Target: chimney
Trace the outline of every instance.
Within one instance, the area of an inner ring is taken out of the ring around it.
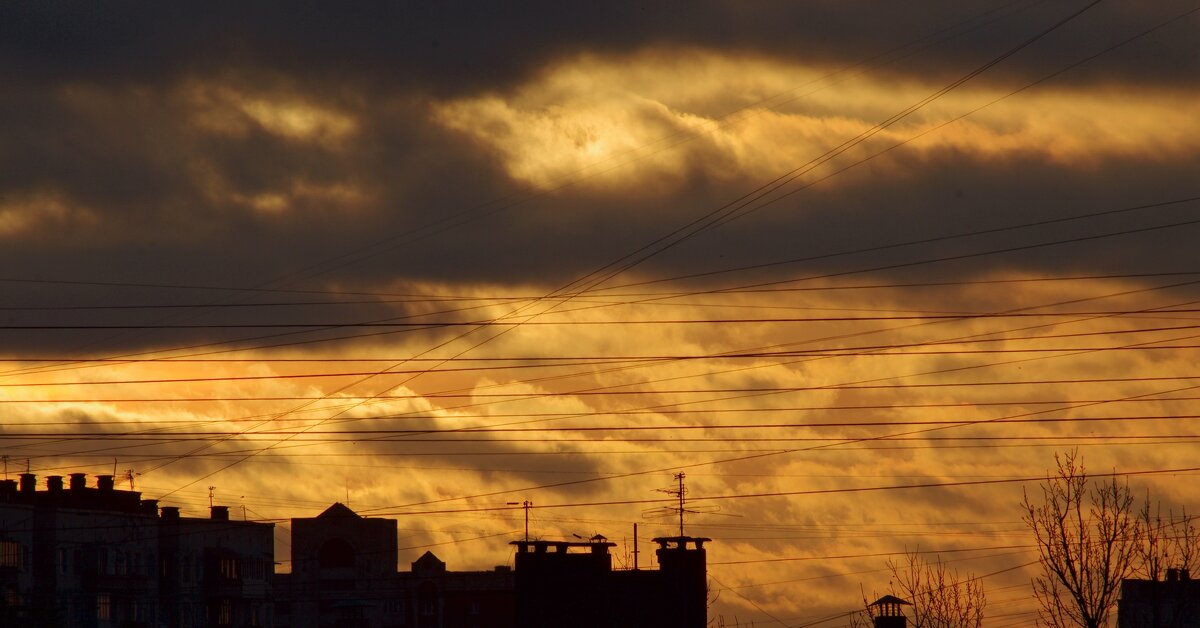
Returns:
[[[17,482],[14,480],[7,479],[3,480],[0,480],[0,495],[10,495],[16,493],[17,489]]]
[[[1179,570],[1175,568],[1168,568],[1166,571],[1166,581],[1170,582],[1179,581]]]
[[[103,492],[111,492],[114,488],[114,476],[110,475],[97,475],[97,488]]]
[[[69,485],[71,491],[79,491],[86,488],[86,473],[72,473],[68,475],[70,476]]]
[[[171,506],[165,506],[161,508],[161,518],[164,520],[178,520],[180,517],[180,512],[179,507]]]
[[[1180,568],[1179,573],[1179,579],[1182,581],[1186,581],[1190,580],[1190,576],[1188,568]]]
[[[228,521],[229,519],[229,513],[228,506],[210,506],[211,520]]]
[[[22,473],[20,476],[20,491],[23,493],[32,493],[36,491],[36,475],[31,473]]]
[[[46,479],[46,486],[48,491],[53,492],[61,492],[63,489],[63,476],[48,476]]]
[[[158,500],[154,499],[141,500],[140,504],[143,514],[158,516]]]

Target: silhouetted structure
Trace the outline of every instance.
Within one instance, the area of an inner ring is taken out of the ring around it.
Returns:
[[[575,628],[702,628],[707,622],[706,553],[702,545],[711,539],[684,536],[656,538],[659,570],[613,571],[609,549],[615,545],[600,535],[586,542],[516,541],[516,600],[517,624],[523,628],[546,628],[568,626]]]
[[[448,572],[445,564],[429,551],[412,564],[410,573],[397,571],[397,521],[362,517],[338,502],[316,517],[292,519],[292,574],[277,574],[277,626],[289,628],[455,628],[513,628],[513,575],[507,567],[481,572]]]
[[[227,506],[212,506],[209,518],[180,517],[178,507],[163,507],[160,519],[160,597],[164,625],[182,628],[205,626],[271,626],[273,622],[273,599],[272,582],[274,574],[273,524],[230,520]]]
[[[1130,579],[1121,582],[1121,596],[1118,602],[1118,628],[1200,628],[1200,580],[1192,580],[1187,569],[1168,569],[1165,581]]]
[[[907,628],[907,619],[902,610],[902,606],[911,605],[911,603],[895,596],[886,595],[868,605],[872,615],[874,628]]]
[[[209,518],[182,517],[178,507],[161,507],[136,492],[115,489],[113,475],[97,475],[96,487],[88,487],[86,474],[76,473],[65,487],[61,476],[49,476],[44,492],[37,490],[35,475],[22,473],[20,481],[0,480],[0,625],[4,628],[179,628],[273,626],[288,628],[611,628],[703,628],[707,618],[705,537],[656,537],[659,570],[613,570],[609,551],[614,545],[599,535],[587,542],[517,541],[516,570],[503,566],[490,571],[452,572],[433,552],[424,552],[405,573],[397,571],[397,525],[395,520],[364,518],[337,502],[316,517],[292,519],[292,573],[274,575],[273,524],[230,520],[227,506],[211,506]]]
[[[61,476],[48,476],[45,491],[38,491],[34,474],[21,474],[19,483],[9,480],[0,481],[0,622],[5,626],[92,628],[178,627],[271,625],[270,586],[273,557],[272,524],[229,521],[226,507],[213,507],[211,519],[182,518],[177,509],[165,508],[161,518],[155,500],[141,500],[139,492],[116,490],[112,475],[98,475],[95,488],[86,486],[86,474],[74,473],[65,487]]]

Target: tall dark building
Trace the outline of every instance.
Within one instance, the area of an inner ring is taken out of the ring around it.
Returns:
[[[1168,569],[1165,581],[1130,579],[1122,581],[1120,598],[1118,602],[1118,628],[1200,628],[1200,580],[1192,580],[1187,569]]]
[[[660,568],[656,570],[613,570],[609,549],[615,545],[599,535],[586,542],[516,541],[516,602],[517,624],[523,628],[548,628],[566,626],[578,628],[703,628],[707,623],[706,553],[702,545],[711,539],[690,537],[666,537],[653,539],[659,545],[656,554]]]
[[[123,628],[197,628],[205,626],[268,626],[271,622],[271,582],[273,558],[272,524],[230,521],[226,507],[213,507],[211,518],[180,518],[178,508],[164,508],[161,518],[155,500],[141,500],[139,492],[115,489],[113,475],[97,475],[96,486],[88,487],[86,474],[74,473],[66,486],[61,476],[47,476],[45,491],[38,491],[34,474],[22,474],[19,482],[0,480],[0,624],[6,627]]]
[[[446,564],[429,551],[412,563],[410,572],[397,570],[397,525],[395,520],[362,517],[338,502],[316,517],[292,519],[292,573],[276,575],[277,604],[276,625],[282,628],[513,628],[513,573],[505,566],[492,571],[470,572],[447,571]]]

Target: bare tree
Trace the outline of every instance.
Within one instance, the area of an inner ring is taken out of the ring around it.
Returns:
[[[907,553],[901,563],[888,559],[887,565],[893,577],[893,594],[912,603],[912,628],[979,628],[982,623],[986,597],[981,580],[971,575],[962,578],[956,570],[951,570],[937,555],[931,563],[916,550]]]
[[[847,628],[873,628],[873,619],[868,609],[864,608],[847,613]]]
[[[1195,525],[1188,516],[1185,509],[1181,518],[1176,518],[1171,509],[1164,520],[1161,503],[1152,506],[1148,492],[1144,503],[1138,514],[1143,536],[1138,548],[1139,567],[1136,573],[1146,579],[1155,581],[1160,580],[1165,569],[1174,568],[1191,569],[1200,553],[1200,542]]]
[[[1182,508],[1182,517],[1176,521],[1170,511],[1174,535],[1173,543],[1175,548],[1174,557],[1176,566],[1190,571],[1200,559],[1200,536],[1192,518],[1188,516],[1186,508]]]
[[[1034,593],[1040,604],[1041,621],[1054,628],[1102,628],[1116,603],[1121,581],[1133,574],[1139,550],[1140,522],[1134,510],[1134,499],[1127,484],[1118,482],[1115,476],[1101,482],[1091,483],[1077,451],[1055,456],[1057,471],[1042,484],[1042,500],[1034,503],[1026,492],[1023,502],[1023,520],[1033,532],[1039,552],[1042,571],[1033,581]]]

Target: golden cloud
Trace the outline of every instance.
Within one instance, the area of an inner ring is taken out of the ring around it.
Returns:
[[[1131,294],[1134,282],[1106,280],[967,285],[954,287],[689,295],[646,301],[597,293],[564,304],[460,356],[497,327],[426,352],[432,338],[403,334],[373,337],[370,343],[337,343],[211,355],[245,362],[132,362],[15,376],[22,363],[2,364],[7,384],[59,382],[63,387],[3,386],[11,460],[27,454],[36,469],[122,468],[145,470],[198,447],[191,437],[168,443],[178,431],[246,432],[139,478],[150,498],[236,462],[207,480],[230,505],[245,503],[253,517],[309,516],[348,496],[356,510],[400,518],[412,545],[500,535],[436,548],[453,569],[487,568],[504,561],[522,512],[490,510],[509,501],[533,500],[533,534],[549,539],[600,532],[621,543],[638,521],[643,537],[671,533],[675,522],[643,516],[654,503],[555,509],[554,504],[653,499],[678,467],[687,467],[690,497],[782,493],[786,495],[716,501],[720,512],[688,518],[688,532],[715,538],[708,551],[713,576],[773,613],[802,614],[821,604],[853,608],[860,590],[885,587],[884,554],[909,548],[942,549],[1022,545],[1028,540],[1016,517],[1021,485],[840,493],[856,487],[1030,476],[1047,467],[1053,451],[1080,446],[1094,469],[1136,470],[1174,466],[1196,447],[1183,420],[1130,420],[1122,417],[1187,415],[1190,382],[1139,380],[1088,383],[1087,379],[1191,375],[1188,348],[1125,350],[1121,347],[1187,344],[1186,321],[1184,314],[1029,319],[896,320],[649,324],[630,321],[743,318],[762,314],[806,318],[998,311],[1038,305],[1041,312],[1136,309],[1173,304],[1169,293]],[[470,319],[500,317],[542,287],[429,285],[385,289],[478,305]],[[140,441],[14,442],[14,430],[77,431],[80,416],[92,421],[87,428],[142,432]],[[1019,549],[948,555],[976,574],[1029,562]],[[1177,504],[1192,496],[1169,481],[1148,477],[1137,481]],[[204,490],[193,487],[170,495],[167,502],[198,510],[207,503]],[[756,356],[664,361],[663,356],[757,352]],[[619,480],[543,488],[532,487],[637,472]],[[562,429],[554,432],[470,432],[487,427]],[[732,594],[720,603],[727,613],[753,607]],[[388,369],[388,375],[335,377],[329,374]],[[1028,582],[1020,570],[991,587]],[[1059,422],[1013,423],[1005,418],[1064,418]],[[298,467],[323,481],[294,482]],[[406,516],[410,510],[465,510]],[[394,373],[433,367],[441,374]],[[990,279],[1039,279],[999,273]],[[393,430],[381,435],[350,430]]]
[[[511,177],[546,190],[573,181],[585,186],[642,188],[650,181],[671,186],[681,185],[692,168],[717,179],[738,176],[769,178],[801,165],[940,89],[941,85],[792,65],[757,57],[732,57],[696,51],[675,55],[654,51],[628,57],[580,57],[551,68],[512,92],[449,100],[436,104],[432,118],[443,126],[468,136],[497,153]],[[915,137],[986,104],[1000,100],[969,117],[919,139],[905,150],[921,153],[947,148],[987,159],[1024,158],[1034,154],[1068,167],[1085,167],[1109,159],[1125,157],[1160,160],[1200,147],[1200,98],[1192,92],[1162,90],[1132,94],[1106,86],[1071,89],[1040,88],[1008,98],[994,86],[969,83],[874,137],[869,143],[846,156],[847,161]]]
[[[18,236],[48,226],[64,227],[70,225],[76,226],[93,224],[98,221],[96,213],[56,193],[44,192],[36,192],[29,194],[15,195],[0,199],[0,237],[9,237]]]
[[[241,138],[254,127],[272,134],[295,141],[315,144],[331,149],[339,149],[358,132],[359,124],[354,116],[327,105],[314,103],[300,95],[286,91],[278,92],[265,91],[260,93],[236,88],[226,84],[193,81],[183,84],[178,90],[180,97],[191,107],[191,123],[204,131]]]

